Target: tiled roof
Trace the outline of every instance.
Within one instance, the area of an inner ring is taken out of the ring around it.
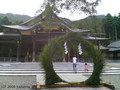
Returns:
[[[4,27],[14,29],[22,30],[26,30],[30,29],[30,26],[18,25],[1,25]]]
[[[100,50],[107,50],[110,49],[104,46],[100,45]]]
[[[22,30],[29,30],[40,24],[41,23],[38,23],[32,26],[20,25],[1,25],[4,27],[13,29]]]
[[[0,33],[0,36],[20,36],[20,34],[16,33]]]
[[[57,26],[60,26],[67,29],[68,30],[74,32],[79,32],[83,33],[90,32],[90,30],[75,29],[73,28],[65,22],[59,17],[54,13],[51,7],[47,8],[46,8],[44,12],[43,12],[37,16],[36,16],[29,20],[19,25],[2,25],[3,27],[15,29],[20,30],[29,30],[39,25],[45,29],[43,30],[48,30],[48,26],[50,30],[51,29],[52,29]]]
[[[109,51],[120,51],[120,48],[109,48]]]
[[[115,41],[109,44],[108,47],[120,48],[120,39],[119,41]]]
[[[84,37],[84,39],[91,40],[109,40],[109,38],[105,38],[93,37]]]

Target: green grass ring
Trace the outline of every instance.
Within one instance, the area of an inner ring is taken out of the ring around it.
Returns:
[[[68,51],[70,51],[72,48],[76,53],[78,52],[78,48],[77,48],[79,43],[81,43],[82,48],[83,52],[83,54],[84,56],[89,58],[91,61],[92,59],[93,65],[94,63],[93,67],[93,71],[91,76],[85,81],[83,82],[87,85],[92,86],[96,86],[100,85],[100,80],[101,82],[100,76],[104,66],[104,58],[101,52],[96,48],[95,47],[93,44],[88,41],[83,39],[80,33],[76,32],[70,32],[65,35],[53,39],[46,45],[45,46],[42,53],[40,53],[39,58],[40,61],[44,70],[45,70],[45,83],[46,85],[50,85],[60,82],[64,82],[71,83],[73,82],[68,82],[64,80],[63,81],[55,71],[53,67],[52,61],[55,56],[58,55],[59,55],[63,54],[64,50],[64,42],[67,42]],[[80,83],[82,82],[77,82]]]

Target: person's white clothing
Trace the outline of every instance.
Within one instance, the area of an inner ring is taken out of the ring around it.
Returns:
[[[73,63],[77,63],[77,58],[75,57],[73,57]]]

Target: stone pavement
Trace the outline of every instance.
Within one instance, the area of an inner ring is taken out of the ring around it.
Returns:
[[[5,74],[7,75],[0,75],[0,90],[34,90],[30,87],[34,84],[36,84],[36,75],[9,75]]]
[[[110,90],[110,89],[106,87],[101,86],[99,87],[94,88],[92,87],[68,87],[54,88],[41,88],[37,90]],[[73,73],[75,74],[58,74],[62,79],[70,82],[81,82],[86,80],[88,78],[86,77],[81,74]],[[37,75],[37,80],[38,84],[44,84],[44,75]]]
[[[42,88],[39,90],[111,90],[109,88],[103,87],[91,88],[93,87],[66,87],[62,88]]]
[[[81,82],[86,80],[88,78],[86,77],[81,74],[79,74],[75,73],[77,74],[74,73],[72,74],[58,74],[62,79],[67,81],[70,82]],[[44,84],[44,74],[40,74],[42,75],[37,75],[36,78],[37,78],[37,82],[40,84]]]
[[[38,84],[36,83],[39,82],[39,84],[44,84],[44,76],[43,74],[29,75],[22,75],[18,74],[20,75],[0,75],[0,90],[35,90],[37,89],[32,89],[32,85]],[[102,86],[102,87],[93,88],[91,87],[69,87],[53,88],[42,88],[36,90],[89,90],[87,89],[92,90],[111,90],[107,88]],[[83,81],[87,79],[87,77],[80,75],[82,74],[77,74],[75,73],[73,74],[67,74],[69,75],[65,74],[59,74],[60,77],[65,80],[74,82],[78,82]]]
[[[40,62],[22,62],[24,63],[18,62],[1,62],[0,65],[0,88],[1,88],[0,90],[35,90],[30,87],[34,84],[37,84],[37,82],[40,84],[44,84],[44,73],[43,75],[44,70],[42,69],[40,64],[38,63]],[[84,63],[78,63],[77,66],[77,73],[74,72],[72,68],[72,63],[70,62],[55,62],[57,63],[53,63],[55,71],[56,71],[59,76],[63,79],[67,81],[74,82],[79,82],[84,81],[88,78],[87,77],[83,75],[87,75],[91,74],[91,73],[93,69],[93,65],[90,63],[88,63],[89,67],[89,72],[84,72]],[[109,90],[108,88],[104,87],[95,88],[85,87],[66,87],[64,88],[42,88],[42,90],[46,89],[47,90],[89,90],[87,89],[92,90]],[[104,68],[107,70],[110,68],[108,67]]]
[[[42,70],[40,63],[39,65],[39,62],[0,62],[0,75],[9,74],[30,74],[30,75],[34,74],[32,75],[36,74],[40,74],[44,72],[43,68]],[[58,73],[64,73],[68,74],[70,73],[74,73],[72,63],[70,62],[55,62],[54,64],[53,62],[54,70]],[[92,63],[88,63],[89,67],[89,71],[87,74],[84,70],[84,64],[85,63],[81,62],[77,64],[77,73],[80,73],[84,75],[88,75],[92,73],[93,69],[93,65]],[[117,73],[115,74],[120,74],[120,68],[113,68],[112,66],[106,66],[104,70],[103,74],[113,74]],[[117,69],[117,71],[115,70]]]

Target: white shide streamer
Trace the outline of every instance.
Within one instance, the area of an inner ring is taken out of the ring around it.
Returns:
[[[79,43],[78,47],[78,51],[80,55],[83,53],[81,46],[81,43]]]
[[[64,43],[65,54],[69,53],[68,52],[67,46],[67,42]]]

